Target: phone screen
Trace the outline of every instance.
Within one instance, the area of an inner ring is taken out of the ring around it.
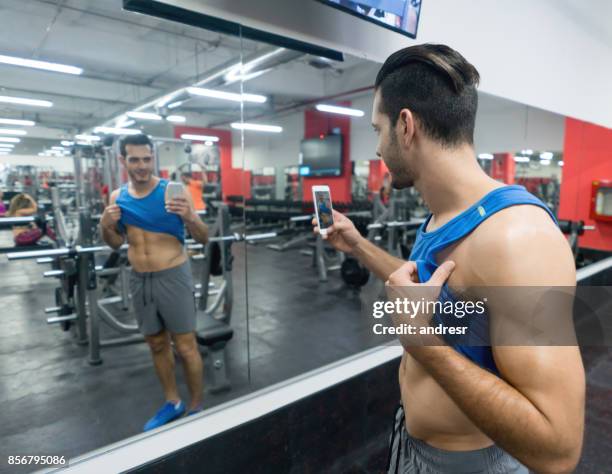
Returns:
[[[184,195],[185,191],[184,187],[181,183],[173,182],[169,182],[166,188],[166,201],[169,201],[176,197],[180,197]]]
[[[325,229],[333,225],[333,219],[331,197],[329,191],[315,191],[315,204],[317,208],[320,229]]]

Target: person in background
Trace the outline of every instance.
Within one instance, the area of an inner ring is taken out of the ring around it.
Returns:
[[[194,179],[191,172],[181,172],[181,179],[183,183],[187,188],[193,200],[194,206],[196,211],[200,211],[205,210],[206,206],[203,199],[203,187],[206,182],[206,178],[203,173],[203,179],[202,181]]]
[[[391,182],[389,173],[387,172],[384,176],[383,180],[383,184],[379,192],[381,200],[382,203],[386,205],[389,201],[391,192]]]
[[[40,239],[46,235],[55,241],[55,236],[52,230],[45,225],[44,229],[39,227],[36,223],[32,222],[24,226],[13,226],[13,233],[14,241],[16,246],[28,246],[35,245]],[[38,208],[36,203],[32,197],[25,193],[15,195],[11,200],[7,217],[27,217],[36,215]]]
[[[3,201],[2,199],[3,197],[3,191],[0,190],[0,216],[4,216],[5,215],[7,211]]]

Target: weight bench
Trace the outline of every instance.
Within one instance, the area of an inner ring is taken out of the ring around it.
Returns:
[[[225,350],[227,342],[233,337],[233,328],[224,322],[208,316],[203,318],[203,322],[196,332],[196,337],[198,344],[206,349],[208,356],[208,364],[207,379],[210,380],[210,392],[215,393],[227,390],[231,388],[227,375]]]

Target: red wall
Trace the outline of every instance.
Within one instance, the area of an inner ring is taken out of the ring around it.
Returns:
[[[378,193],[383,184],[384,177],[388,170],[382,158],[377,160],[369,160],[369,169],[368,182],[367,186],[369,192]]]
[[[191,134],[218,136],[220,141],[216,143],[220,152],[220,165],[221,175],[222,197],[224,201],[227,196],[234,195],[244,196],[248,200],[251,196],[251,173],[240,168],[232,168],[232,138],[231,131],[197,127],[177,126],[173,129],[175,138],[180,138],[181,135],[186,133]]]
[[[509,153],[495,153],[491,165],[491,177],[497,180],[499,180],[509,185],[514,184],[515,166],[514,156]]]
[[[560,193],[559,219],[582,220],[597,227],[594,231],[587,231],[579,239],[579,247],[608,251],[612,251],[612,223],[590,219],[591,191],[592,182],[596,180],[612,180],[612,130],[570,118],[566,118],[563,158],[564,163]]]
[[[304,178],[302,183],[303,187],[303,200],[306,202],[312,202],[312,186],[317,185],[329,185],[333,202],[352,202],[351,185],[352,181],[350,155],[350,117],[322,112],[315,110],[305,110],[305,124],[304,139],[314,138],[331,133],[333,128],[339,128],[343,139],[342,170],[341,176],[336,177]],[[350,107],[350,102],[337,103],[340,105]]]

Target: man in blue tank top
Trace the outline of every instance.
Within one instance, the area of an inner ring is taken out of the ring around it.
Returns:
[[[432,301],[450,301],[453,288],[541,286],[576,286],[575,268],[571,251],[547,208],[520,186],[505,186],[486,175],[476,162],[473,142],[479,73],[464,57],[447,46],[427,44],[405,48],[389,56],[376,77],[372,124],[378,136],[377,155],[388,166],[394,188],[416,187],[432,213],[418,232],[409,262],[398,259],[362,237],[348,218],[334,211],[334,223],[325,237],[336,249],[351,254],[392,288],[433,290]],[[388,472],[467,473],[526,473],[528,468],[540,472],[572,472],[580,457],[584,425],[585,376],[578,346],[426,345],[417,346],[400,336],[404,351],[398,372],[402,401],[390,440]],[[499,324],[502,310],[494,305],[487,309],[487,322]],[[512,323],[517,314],[503,314],[504,322]],[[519,300],[525,313],[536,309]],[[484,339],[490,335],[485,325]]]
[[[184,226],[198,242],[207,243],[208,229],[196,213],[189,193],[169,200],[165,199],[167,181],[154,175],[153,145],[147,135],[132,135],[122,139],[120,143],[120,160],[129,175],[129,183],[114,191],[110,198],[110,204],[105,210],[100,222],[103,240],[110,246],[116,249],[124,243],[126,237],[129,244],[128,258],[132,268],[130,280],[130,291],[137,322],[150,348],[156,372],[161,383],[166,401],[160,409],[144,426],[145,431],[156,428],[177,418],[186,413],[191,414],[201,410],[203,390],[203,365],[195,337],[196,323],[196,309],[191,269],[184,247]],[[171,341],[181,357],[191,400],[187,408],[181,400],[177,388],[174,370],[175,364]]]

